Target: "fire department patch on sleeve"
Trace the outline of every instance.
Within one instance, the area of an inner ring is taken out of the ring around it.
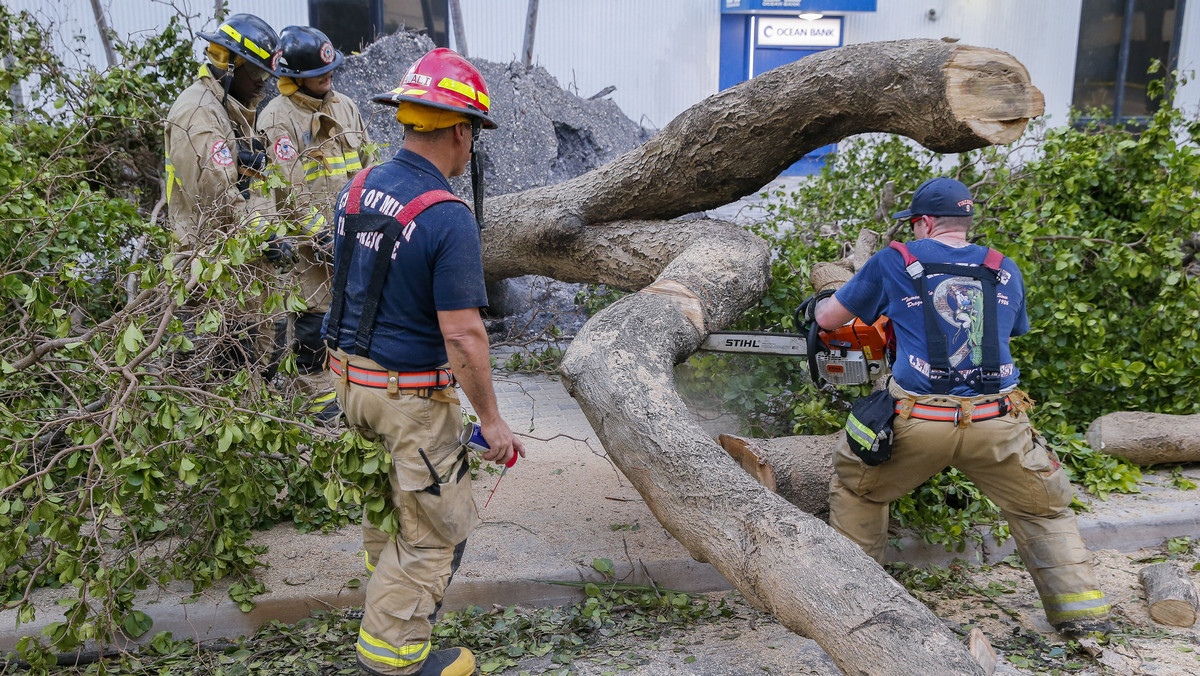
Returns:
[[[211,156],[214,163],[220,166],[229,166],[233,164],[233,157],[231,152],[224,140],[219,140],[213,144],[211,151]]]
[[[293,159],[297,156],[297,150],[288,136],[282,136],[276,142],[274,148],[276,157],[282,161],[289,161]]]

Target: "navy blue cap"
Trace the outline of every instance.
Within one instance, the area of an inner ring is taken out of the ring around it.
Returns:
[[[973,198],[968,188],[960,181],[946,177],[938,177],[926,181],[920,185],[913,195],[909,208],[894,214],[893,219],[903,219],[926,215],[931,216],[971,216],[973,212]]]

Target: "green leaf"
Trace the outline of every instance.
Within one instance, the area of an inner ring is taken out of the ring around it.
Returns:
[[[140,345],[144,343],[145,339],[139,326],[132,324],[124,331],[122,338],[122,342],[126,350],[132,353],[137,351]]]
[[[131,637],[136,638],[142,636],[150,630],[153,624],[152,618],[140,611],[131,611],[122,621],[121,625],[126,633]]]

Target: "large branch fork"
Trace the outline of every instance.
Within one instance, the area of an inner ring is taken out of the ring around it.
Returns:
[[[1004,52],[931,39],[851,45],[815,54],[713,95],[684,112],[646,143],[599,168],[564,183],[488,199],[483,240],[485,271],[490,280],[529,274],[637,290],[591,318],[571,343],[561,367],[562,376],[611,458],[639,492],[660,523],[698,559],[709,562],[754,605],[768,611],[791,630],[816,640],[846,674],[976,674],[984,672],[956,635],[848,539],[755,482],[692,419],[674,384],[673,368],[693,353],[709,332],[726,327],[763,296],[771,280],[768,244],[733,224],[708,218],[667,220],[723,205],[756,191],[811,150],[856,134],[878,132],[904,135],[933,150],[950,153],[1015,141],[1045,106],[1022,64]]]

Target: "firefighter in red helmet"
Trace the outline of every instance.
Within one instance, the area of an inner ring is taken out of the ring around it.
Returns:
[[[403,147],[392,160],[363,170],[340,192],[335,211],[335,257],[332,300],[324,328],[336,394],[348,423],[385,443],[392,457],[389,473],[392,501],[398,515],[399,530],[393,538],[363,518],[364,545],[371,574],[357,646],[359,666],[370,674],[464,676],[475,671],[472,652],[459,646],[432,652],[430,634],[446,588],[463,555],[467,538],[480,521],[472,496],[468,452],[460,440],[463,424],[457,385],[473,404],[489,448],[483,458],[502,465],[525,449],[500,416],[492,384],[487,337],[478,308],[487,305],[478,224],[469,207],[450,192],[449,178],[465,173],[479,128],[494,128],[486,84],[478,71],[459,54],[444,48],[428,52],[407,71],[399,87],[373,99],[397,108],[397,120],[406,127]]]

